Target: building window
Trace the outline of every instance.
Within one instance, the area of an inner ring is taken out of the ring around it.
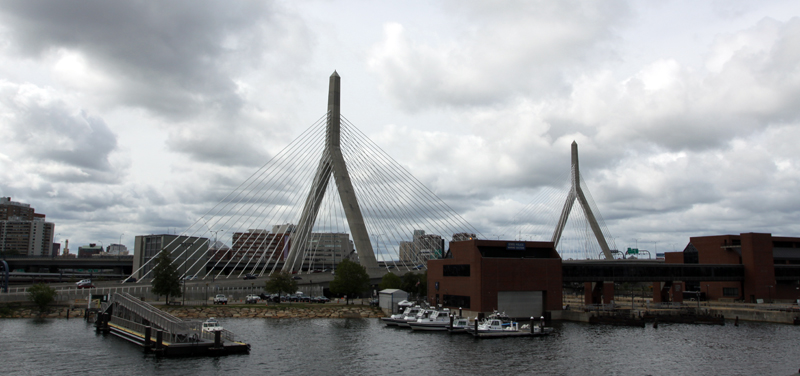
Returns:
[[[730,297],[738,297],[739,295],[738,288],[723,288],[723,296]]]
[[[447,295],[443,295],[443,306],[453,307],[466,308],[470,308],[470,296]]]
[[[443,265],[443,277],[453,277],[457,276],[464,277],[470,277],[470,264],[464,265]]]

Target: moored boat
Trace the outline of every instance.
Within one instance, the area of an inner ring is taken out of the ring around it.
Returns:
[[[451,333],[466,333],[467,329],[470,325],[469,319],[464,317],[455,317],[451,326],[450,324],[447,329]]]
[[[402,313],[395,314],[389,317],[385,317],[380,319],[388,326],[399,326],[400,322],[405,324],[407,322],[406,317],[414,317],[423,309],[419,306],[415,306],[406,308]]]
[[[202,323],[202,331],[207,332],[223,331],[223,327],[220,325],[219,321],[212,317],[211,317],[206,320],[206,321]]]
[[[398,320],[398,327],[404,327],[408,328],[411,322],[415,322],[420,319],[428,317],[435,311],[431,309],[424,309],[420,308],[418,312],[414,315],[409,315],[405,316],[403,320]]]
[[[429,316],[420,318],[413,322],[408,322],[412,330],[435,331],[446,331],[450,324],[450,310],[447,308],[433,311]]]

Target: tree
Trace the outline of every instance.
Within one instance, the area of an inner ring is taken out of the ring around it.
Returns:
[[[417,291],[419,295],[423,296],[427,296],[428,290],[428,285],[427,270],[425,271],[419,275],[419,283]]]
[[[413,272],[409,271],[402,276],[401,283],[401,289],[411,294],[416,294],[420,283],[419,275]]]
[[[379,289],[383,290],[386,289],[399,289],[402,284],[401,278],[396,275],[390,272],[385,274],[382,279],[379,285]]]
[[[168,251],[162,250],[156,258],[156,265],[153,270],[153,278],[151,291],[158,296],[164,295],[168,305],[170,296],[178,297],[182,296],[181,292],[179,274],[175,265],[173,265],[172,260]]]
[[[55,289],[43,283],[39,283],[32,286],[28,289],[28,294],[30,299],[39,309],[40,313],[44,313],[48,305],[54,301],[57,294]]]
[[[293,292],[297,290],[297,283],[289,273],[285,272],[278,272],[280,273],[273,274],[269,280],[265,284],[265,290],[270,293],[277,294],[280,296],[283,292]]]
[[[337,294],[345,294],[347,298],[346,304],[349,304],[349,300],[355,295],[360,294],[369,289],[369,285],[370,279],[365,267],[349,260],[345,259],[337,267],[334,279],[330,284],[330,291]]]

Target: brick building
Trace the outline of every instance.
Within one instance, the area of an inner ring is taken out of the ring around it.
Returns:
[[[506,312],[510,317],[525,318],[542,315],[546,311],[557,311],[562,309],[562,261],[552,242],[516,242],[472,239],[450,243],[450,249],[443,259],[428,260],[428,298],[430,304],[437,304],[456,309],[461,308],[469,313],[489,313],[495,310]]]
[[[800,299],[800,282],[792,271],[795,267],[789,265],[800,265],[800,238],[788,237],[775,237],[767,233],[743,233],[739,235],[723,235],[692,237],[683,252],[669,252],[665,254],[665,263],[704,264],[725,264],[742,265],[744,269],[744,281],[716,281],[686,282],[686,291],[698,291],[705,294],[710,300],[726,299],[750,302]]]

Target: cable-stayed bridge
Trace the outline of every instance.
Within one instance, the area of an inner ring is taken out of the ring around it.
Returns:
[[[264,276],[279,271],[308,273],[332,268],[345,258],[359,262],[372,274],[394,269],[404,271],[425,268],[427,259],[443,257],[450,241],[485,238],[481,233],[350,122],[340,112],[341,77],[335,72],[330,77],[327,113],[184,231],[134,265],[134,275],[148,276],[154,267],[157,253],[167,250],[183,275],[197,274],[200,279],[239,278],[247,275]],[[605,258],[611,258],[599,216],[580,177],[577,158],[577,145],[573,143],[571,181],[565,200],[561,194],[560,204],[534,203],[521,210],[517,220],[520,234],[536,233],[549,238],[538,239],[568,246],[569,242],[562,238],[573,210],[573,203],[577,201]],[[557,221],[541,212],[545,208],[563,208]]]

